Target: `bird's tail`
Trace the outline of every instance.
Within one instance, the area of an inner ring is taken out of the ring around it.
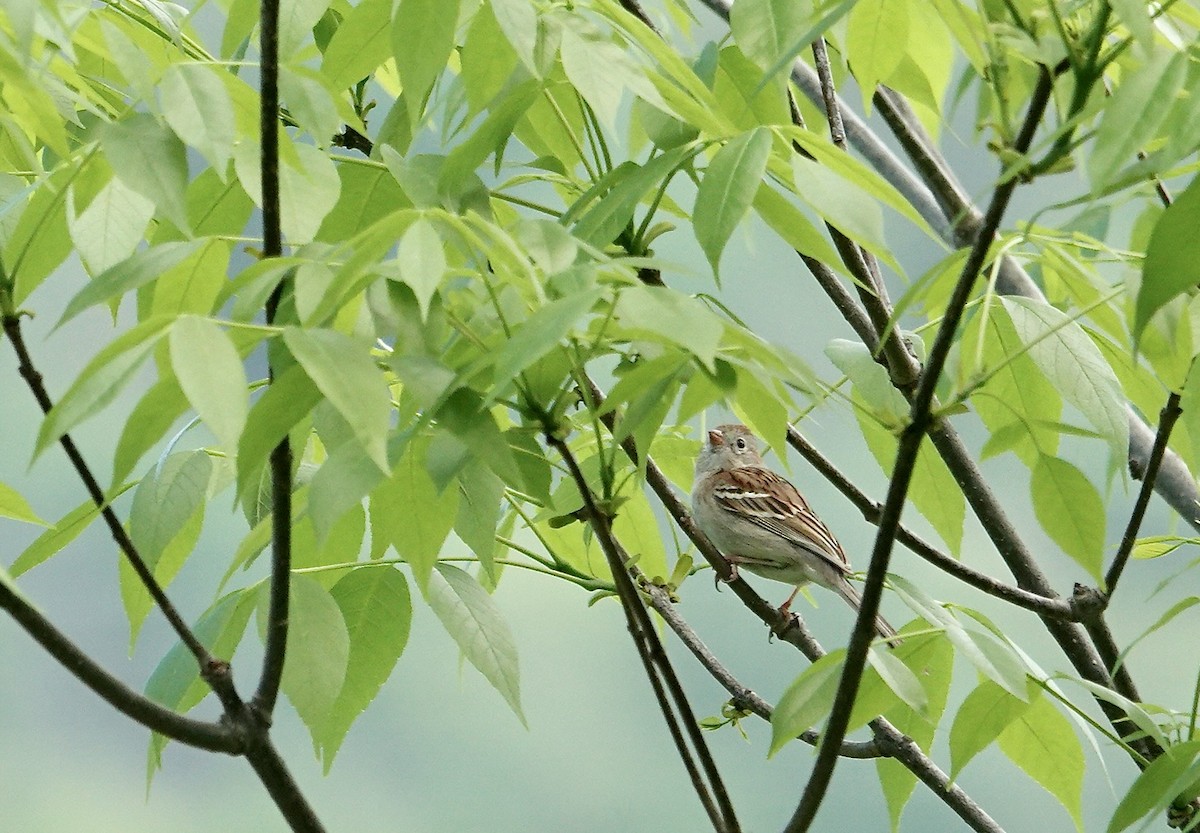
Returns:
[[[899,647],[902,642],[897,636],[897,631],[883,616],[876,614],[875,629],[878,635],[885,639],[891,648]],[[844,580],[838,583],[837,591],[857,612],[861,607],[861,596],[856,588],[847,581]]]

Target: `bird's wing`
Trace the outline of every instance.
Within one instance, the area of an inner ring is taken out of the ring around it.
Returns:
[[[715,501],[722,509],[756,524],[820,558],[841,572],[849,570],[849,562],[840,544],[829,529],[812,510],[794,485],[770,469],[759,467],[740,467],[718,472],[713,476]]]

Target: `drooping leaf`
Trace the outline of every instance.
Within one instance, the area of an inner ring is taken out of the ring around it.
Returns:
[[[389,469],[386,444],[391,406],[387,386],[383,377],[363,344],[337,331],[290,327],[284,330],[284,341],[313,383],[337,410],[351,427],[356,438],[370,458],[385,472]]]
[[[823,656],[802,672],[781,696],[771,717],[772,740],[769,754],[773,755],[802,732],[815,726],[830,710],[841,672],[845,651],[840,649]]]
[[[1042,526],[1054,541],[1095,579],[1102,580],[1105,531],[1105,515],[1103,501],[1099,493],[1084,474],[1074,465],[1058,457],[1041,456],[1032,471],[1030,488],[1035,512]]]
[[[755,128],[732,139],[715,154],[698,188],[693,213],[693,224],[696,237],[715,274],[719,273],[719,262],[721,254],[732,233],[748,212],[759,189],[771,149],[771,133],[765,129]]]
[[[160,99],[166,121],[178,137],[201,153],[218,173],[223,175],[232,156],[232,149],[237,137],[232,100],[225,82],[219,75],[221,70],[208,64],[185,62],[171,65],[162,77]]]
[[[1021,700],[990,680],[984,680],[970,693],[959,708],[950,731],[951,769],[951,778],[955,779],[972,758],[992,743],[1014,721],[1018,719],[1032,707],[1032,703]],[[1030,684],[1030,695],[1038,690]]]
[[[458,18],[459,0],[399,0],[393,20],[392,35],[392,50],[400,77],[405,89],[410,116],[414,123],[419,119],[426,95],[447,64],[447,58],[454,46],[456,25]]]
[[[1029,348],[1029,354],[1054,385],[1065,401],[1075,406],[1108,443],[1114,459],[1124,460],[1128,447],[1129,425],[1122,392],[1115,374],[1096,346],[1079,325],[1062,312],[1043,301],[1013,296],[1003,296],[1002,301],[1018,335]]]
[[[376,534],[385,546],[389,543],[394,547],[398,555],[409,563],[420,587],[425,588],[441,548],[455,521],[459,497],[457,490],[448,488],[440,493],[425,467],[425,455],[419,444],[410,444],[389,479],[378,485],[372,493],[370,506],[374,549]]]
[[[101,136],[101,145],[109,162],[118,176],[133,190],[154,202],[167,218],[180,230],[189,229],[185,197],[188,178],[188,171],[185,146],[172,131],[148,114],[137,113],[118,122],[108,122]]]
[[[330,719],[331,710],[339,695],[346,677],[350,646],[347,624],[337,603],[326,588],[310,575],[292,575],[288,615],[287,659],[281,681],[281,688],[313,735],[316,744],[321,726]],[[259,604],[259,630],[265,628],[267,604]]]
[[[111,402],[148,356],[171,322],[169,318],[157,317],[145,321],[127,331],[98,352],[63,396],[58,401],[43,421],[35,448],[35,456],[85,419],[93,416]]]
[[[1200,240],[1195,233],[1200,217],[1200,177],[1196,177],[1159,218],[1151,235],[1143,265],[1142,281],[1137,294],[1132,332],[1136,345],[1151,317],[1171,300],[1200,283]]]
[[[407,582],[400,571],[391,567],[371,566],[350,571],[334,585],[329,593],[341,611],[349,637],[349,652],[344,683],[325,721],[314,730],[314,736],[321,747],[324,769],[327,774],[337,752],[352,723],[373,699],[391,673],[407,642],[412,614],[412,604]]]
[[[1082,810],[1082,793],[1085,764],[1082,746],[1070,723],[1053,705],[1050,698],[1043,696],[1033,700],[1029,707],[1003,729],[998,738],[999,747],[1006,755],[1066,808],[1079,831],[1083,831]]]
[[[204,505],[213,468],[211,460],[203,450],[171,454],[144,477],[136,489],[130,514],[129,527],[130,536],[147,565],[153,568],[166,548],[190,520]]]
[[[249,406],[246,376],[238,352],[224,332],[207,318],[187,315],[179,317],[172,326],[169,337],[172,364],[178,384],[203,421],[226,449],[231,452],[237,449]]]
[[[509,628],[492,599],[470,574],[448,563],[439,563],[429,577],[425,597],[430,606],[469,662],[474,665],[503,697],[524,725],[525,721],[520,702],[518,657],[515,642]]]
[[[1189,741],[1166,747],[1164,754],[1155,759],[1137,778],[1123,797],[1114,812],[1107,829],[1107,833],[1120,833],[1150,813],[1160,813],[1173,803],[1183,790],[1195,783],[1197,776],[1197,759],[1200,755],[1200,741]]]

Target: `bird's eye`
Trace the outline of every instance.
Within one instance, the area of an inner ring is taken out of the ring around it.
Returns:
[[[741,437],[738,437],[735,442],[736,446],[739,451],[743,451],[746,449],[747,445],[745,438]]]

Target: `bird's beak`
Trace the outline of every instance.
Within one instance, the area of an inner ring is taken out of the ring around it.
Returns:
[[[714,429],[707,432],[709,446],[713,448],[721,446],[724,442],[723,432]]]

